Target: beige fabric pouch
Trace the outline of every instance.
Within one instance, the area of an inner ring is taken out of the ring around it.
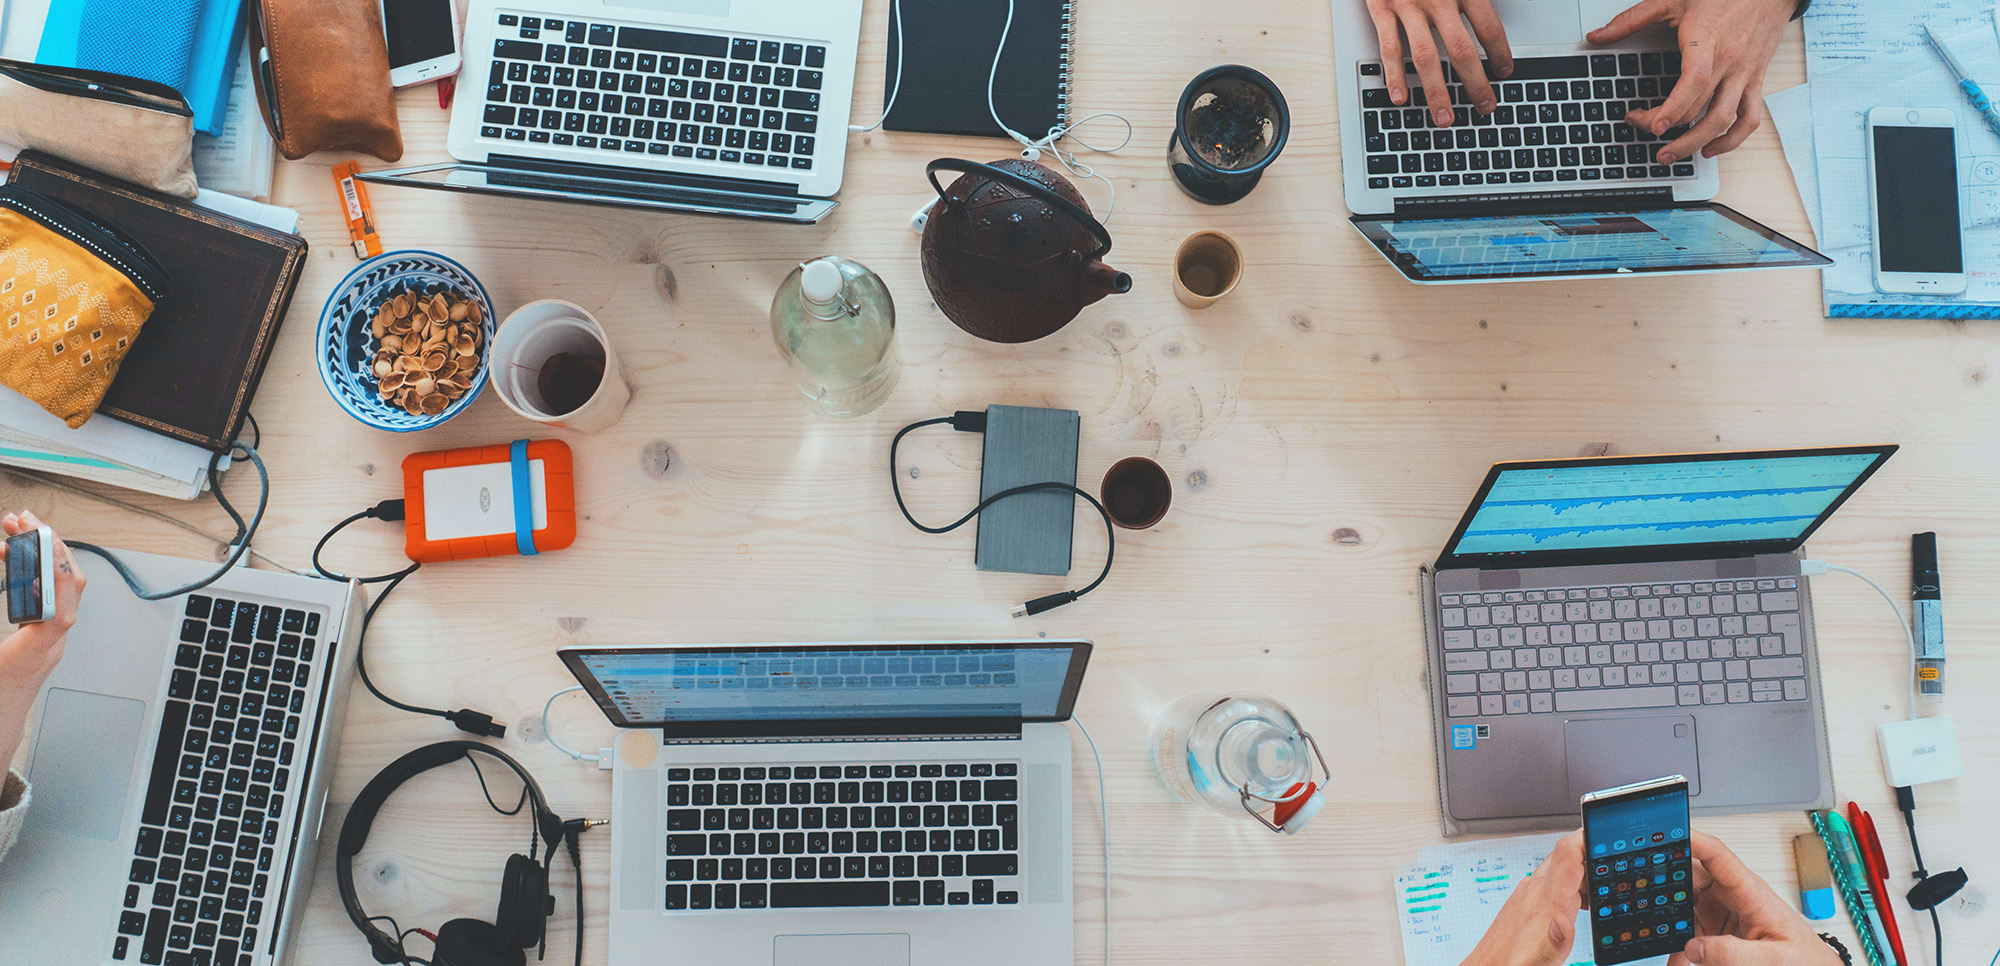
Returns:
[[[148,80],[92,70],[57,67],[0,59],[0,144],[41,151],[140,186],[182,198],[193,198],[197,189],[191,154],[193,143],[192,113],[183,97],[171,87]]]

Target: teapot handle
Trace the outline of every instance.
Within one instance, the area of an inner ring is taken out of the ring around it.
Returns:
[[[1088,257],[1099,260],[1112,249],[1112,241],[1107,229],[1088,211],[1044,186],[1014,172],[993,165],[954,158],[942,158],[931,161],[926,168],[927,176],[936,194],[942,199],[945,193],[935,174],[940,169],[968,173],[976,173],[1010,185],[1054,206],[1088,229],[1100,243],[1100,247]]]

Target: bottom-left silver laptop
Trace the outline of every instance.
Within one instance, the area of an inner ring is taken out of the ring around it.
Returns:
[[[239,568],[196,593],[154,602],[136,599],[106,561],[78,553],[90,585],[59,666],[42,690],[28,771],[32,798],[22,835],[0,878],[0,928],[10,961],[41,964],[196,963],[260,966],[280,959],[305,903],[364,609],[359,585]],[[143,584],[158,589],[185,585],[212,572],[213,564],[118,551]]]

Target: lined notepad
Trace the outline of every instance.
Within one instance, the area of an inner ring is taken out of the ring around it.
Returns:
[[[1399,871],[1395,881],[1395,894],[1403,941],[1405,966],[1458,966],[1472,951],[1518,883],[1530,876],[1546,857],[1561,834],[1549,834],[1488,839],[1423,848],[1415,864]],[[1579,909],[1573,946],[1567,962],[1570,966],[1591,966],[1593,959],[1589,946],[1590,927],[1586,913]]]

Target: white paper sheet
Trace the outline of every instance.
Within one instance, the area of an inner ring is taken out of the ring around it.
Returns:
[[[1513,889],[1539,866],[1561,834],[1548,834],[1490,839],[1429,847],[1421,851],[1415,864],[1398,871],[1394,891],[1403,940],[1405,966],[1456,966],[1466,958],[1490,926]],[[1595,961],[1589,947],[1590,928],[1587,914],[1579,908],[1569,966],[1590,966]]]

